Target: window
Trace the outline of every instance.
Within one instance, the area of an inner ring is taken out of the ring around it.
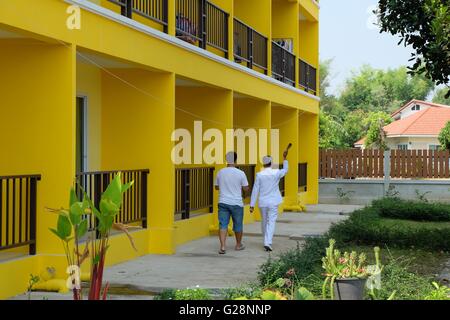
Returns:
[[[420,111],[421,110],[421,106],[419,105],[414,105],[411,110],[414,111]]]
[[[397,149],[400,150],[408,150],[408,144],[398,144]]]
[[[429,146],[429,150],[440,150],[441,146],[439,145],[434,145],[430,144]]]

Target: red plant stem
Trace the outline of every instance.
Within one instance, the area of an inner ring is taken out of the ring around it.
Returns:
[[[110,286],[109,282],[107,282],[103,292],[103,300],[106,300],[108,291],[109,290],[109,286]]]

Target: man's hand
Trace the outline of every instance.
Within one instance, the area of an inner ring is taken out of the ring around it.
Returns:
[[[283,159],[286,160],[288,155],[288,150],[287,150],[283,152]]]
[[[250,207],[250,213],[253,213],[254,211],[254,207]]]

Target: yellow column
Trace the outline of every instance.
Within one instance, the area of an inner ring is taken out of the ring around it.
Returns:
[[[298,137],[299,143],[299,163],[308,163],[307,172],[307,181],[306,204],[318,204],[318,180],[319,150],[318,146],[319,140],[319,122],[317,114],[307,113],[300,113],[299,118],[299,133]]]
[[[104,170],[145,169],[151,169],[148,178],[148,207],[149,253],[173,253],[175,249],[173,237],[174,207],[174,166],[171,160],[171,152],[172,148],[171,135],[175,127],[175,112],[174,75],[169,73],[153,73],[145,70],[131,69],[116,69],[111,71],[115,76],[108,73],[103,73],[102,144],[102,162]]]

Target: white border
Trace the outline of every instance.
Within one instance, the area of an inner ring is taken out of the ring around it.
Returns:
[[[241,65],[219,56],[213,53],[190,44],[175,37],[173,37],[167,34],[125,17],[112,11],[93,3],[88,0],[63,0],[67,3],[78,6],[88,11],[92,12],[119,23],[132,28],[159,39],[198,54],[209,59],[228,66],[234,69],[238,70],[266,81],[270,83],[307,97],[317,101],[321,101],[319,97],[313,95],[278,81],[266,75],[260,73]]]

